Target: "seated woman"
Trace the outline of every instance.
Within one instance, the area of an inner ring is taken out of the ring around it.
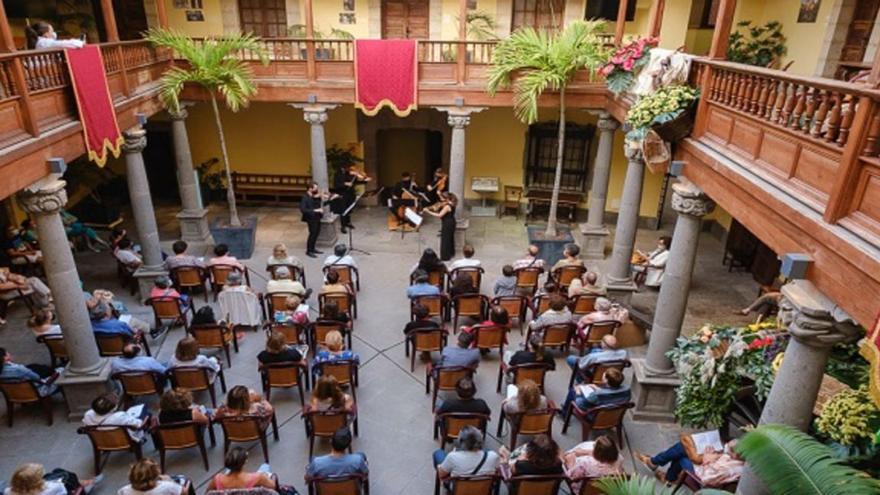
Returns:
[[[285,308],[282,310],[276,310],[273,316],[274,322],[282,324],[290,324],[305,325],[309,323],[309,306],[303,303],[301,298],[296,295],[290,295],[285,300]]]
[[[48,309],[42,309],[36,311],[27,323],[28,327],[33,333],[35,337],[55,335],[61,335],[61,326],[54,323],[54,313]]]
[[[40,279],[36,277],[26,277],[12,272],[6,267],[0,267],[0,324],[4,324],[6,306],[12,300],[25,296],[35,308],[43,308],[49,306],[51,299],[51,292],[48,286]]]
[[[188,335],[178,342],[174,354],[170,360],[167,367],[169,371],[175,368],[184,367],[196,367],[208,369],[208,379],[212,384],[215,379],[217,374],[222,367],[216,357],[210,357],[200,354],[198,341],[192,335]]]
[[[322,314],[319,319],[321,321],[328,321],[341,323],[347,326],[345,327],[351,328],[352,322],[348,314],[339,311],[339,307],[336,301],[327,301],[324,305]]]
[[[119,402],[117,398],[114,394],[106,394],[98,397],[92,401],[91,409],[86,412],[82,420],[84,426],[111,426],[132,427],[126,429],[129,436],[134,440],[140,442],[146,442],[144,427],[145,425],[145,420],[149,415],[146,407],[142,408],[142,412],[139,417],[135,416],[124,410],[118,410]]]
[[[565,471],[569,478],[574,480],[582,478],[595,478],[612,475],[623,474],[624,472],[618,448],[613,440],[608,435],[602,435],[595,441],[582,442],[565,453],[563,457],[565,466]],[[580,488],[579,482],[573,486],[575,494]]]
[[[180,294],[173,286],[172,281],[167,275],[161,275],[154,280],[154,286],[150,292],[150,298],[174,298],[180,300],[184,308],[188,308],[190,301],[190,297],[185,294]]]
[[[195,405],[192,402],[192,396],[190,392],[185,390],[170,389],[164,392],[160,400],[160,409],[158,420],[160,424],[174,423],[188,421],[192,421],[199,424],[207,426],[210,422],[210,415],[211,411],[203,406]]]
[[[661,453],[651,457],[635,451],[634,456],[654,472],[658,479],[664,479],[671,483],[676,482],[684,469],[696,475],[705,487],[719,487],[738,480],[742,475],[745,464],[743,460],[735,451],[736,440],[732,440],[724,444],[722,451],[716,451],[709,447],[700,455],[687,437]],[[669,463],[669,467],[664,476],[657,468]]]
[[[131,240],[127,238],[123,238],[117,243],[117,247],[113,252],[115,258],[123,265],[124,265],[128,272],[133,273],[143,264],[143,257],[135,251],[134,246]]]
[[[469,327],[463,326],[460,330],[467,333],[474,333],[476,326],[498,326],[506,328],[509,328],[510,322],[509,314],[505,308],[499,305],[495,305],[490,308],[489,313],[489,319]]]
[[[268,364],[286,362],[300,362],[308,351],[308,346],[287,346],[285,335],[279,332],[274,332],[267,338],[266,349],[257,354],[257,359],[260,364]]]
[[[511,453],[503,445],[499,450],[502,463],[510,463],[510,472],[511,476],[524,475],[564,475],[563,461],[559,445],[549,436],[545,434],[539,434],[522,446],[516,449]]]
[[[414,265],[409,274],[413,275],[416,271],[421,270],[426,273],[437,271],[447,272],[447,268],[436,253],[432,248],[426,248],[420,258],[418,263]]]
[[[477,288],[474,285],[473,279],[466,273],[459,273],[454,280],[449,290],[449,297],[453,298],[460,295],[471,294],[475,294],[479,292]]]
[[[42,397],[46,397],[55,393],[60,390],[54,382],[60,374],[48,366],[37,364],[22,365],[14,362],[11,354],[4,348],[0,347],[0,379],[9,380],[23,380],[33,382],[36,386],[38,394]]]
[[[282,243],[274,245],[272,255],[267,258],[267,267],[271,267],[277,265],[290,265],[298,267],[301,271],[303,268],[303,262],[296,257],[289,254],[287,246]]]
[[[272,477],[269,464],[264,463],[254,472],[243,471],[248,459],[248,450],[237,446],[230,449],[226,454],[224,460],[225,471],[218,472],[210,481],[206,491],[219,490],[248,489],[261,487],[272,490],[277,490],[276,480]]]
[[[339,331],[334,330],[327,333],[325,340],[325,347],[318,350],[312,364],[312,370],[313,376],[317,377],[320,373],[320,369],[316,366],[320,363],[337,361],[342,360],[351,360],[359,364],[359,355],[352,351],[344,348],[344,341],[342,335]]]
[[[352,294],[351,289],[348,284],[340,283],[339,280],[339,276],[338,272],[332,270],[327,272],[325,279],[325,283],[320,290],[320,294]]]
[[[226,403],[220,407],[215,411],[214,418],[219,419],[227,417],[234,417],[248,415],[255,415],[261,417],[261,423],[264,427],[268,425],[274,413],[273,406],[260,394],[241,385],[231,387],[228,393]]]
[[[580,338],[585,338],[586,327],[593,323],[608,321],[617,321],[623,324],[629,319],[629,313],[627,309],[623,308],[618,303],[612,303],[609,299],[602,297],[598,297],[594,304],[594,311],[586,314],[577,322],[577,330]]]
[[[100,474],[97,478],[80,481],[75,473],[59,468],[44,474],[44,465],[37,463],[26,463],[17,467],[13,473],[8,487],[4,490],[4,495],[72,495],[82,487],[85,494],[89,494],[104,478]]]
[[[651,287],[657,288],[661,285],[672,241],[671,237],[664,236],[659,238],[657,248],[648,253],[637,250],[633,260],[632,269],[635,274],[644,273],[644,285]]]
[[[538,385],[533,380],[524,380],[517,386],[517,396],[506,399],[502,401],[502,408],[506,415],[511,415],[529,412],[547,408],[549,404],[548,399],[542,394]]]
[[[4,250],[13,265],[34,265],[42,262],[42,253],[33,245],[25,239],[20,230],[11,225],[7,229],[6,236],[6,240],[4,244]]]
[[[318,379],[314,388],[308,407],[312,410],[322,411],[335,410],[342,410],[348,412],[352,412],[354,408],[354,402],[351,395],[344,393],[334,376],[325,376]]]
[[[440,480],[444,481],[451,477],[481,475],[490,475],[495,473],[501,457],[493,451],[488,451],[483,448],[483,436],[479,429],[470,425],[464,427],[460,430],[456,448],[447,454],[443,449],[437,449],[433,454],[433,461],[437,471],[437,475]]]
[[[561,294],[556,293],[550,296],[549,308],[529,323],[529,328],[533,330],[540,330],[544,327],[551,325],[567,323],[572,322],[572,314],[569,308],[567,299]],[[543,335],[542,331],[538,334]]]
[[[541,335],[535,333],[528,339],[526,350],[519,350],[512,354],[506,361],[509,366],[514,366],[523,364],[542,363],[548,364],[551,370],[555,370],[555,360],[552,355],[546,352],[543,343]]]
[[[184,485],[177,482],[167,475],[162,475],[158,464],[150,458],[145,458],[136,462],[131,468],[129,472],[129,480],[130,484],[124,486],[118,490],[117,495],[184,495]]]

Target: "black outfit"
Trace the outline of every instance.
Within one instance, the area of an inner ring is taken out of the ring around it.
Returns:
[[[483,399],[476,398],[472,399],[461,399],[456,397],[444,400],[436,410],[435,412],[437,415],[447,413],[472,413],[491,414],[491,410],[487,404]]]
[[[450,211],[441,217],[441,232],[440,255],[441,260],[446,261],[452,259],[455,253],[455,232],[456,226],[455,211],[455,207],[450,205]]]
[[[516,460],[514,467],[515,475],[550,475],[563,474],[564,472],[563,466],[561,462],[558,462],[548,467],[539,467],[530,461],[528,460]]]
[[[424,329],[436,329],[440,328],[438,323],[434,321],[429,319],[419,320],[412,321],[406,324],[403,331],[405,335],[409,335],[409,333],[415,330]]]
[[[284,362],[299,362],[303,358],[299,351],[293,348],[288,348],[278,353],[271,353],[265,350],[260,352],[257,357],[258,361],[263,364],[270,364]]]
[[[322,213],[313,211],[322,207],[322,201],[320,197],[314,197],[307,193],[302,198],[300,204],[300,208],[302,215],[302,221],[308,224],[307,254],[311,254],[316,253],[316,242],[320,232]]]
[[[443,193],[448,192],[448,177],[442,189],[438,189],[438,184],[442,178],[436,178],[436,176],[428,188],[426,188],[426,195],[429,201],[429,205],[434,204],[440,201],[440,193],[443,192]]]
[[[344,215],[343,214],[354,202],[356,198],[355,190],[354,188],[356,184],[364,182],[358,181],[356,176],[346,169],[342,169],[334,176],[334,186],[330,191],[340,196],[331,205],[331,211],[337,214],[341,215],[341,224],[343,233],[345,233],[345,229],[352,227],[350,216],[350,212]]]
[[[193,421],[192,409],[181,410],[160,411],[159,416],[159,423],[162,424],[182,422],[187,421]]]
[[[392,189],[392,195],[390,207],[392,213],[397,217],[400,222],[410,222],[402,215],[398,215],[398,211],[401,206],[413,208],[417,206],[417,199],[404,199],[403,196],[404,191],[415,196],[422,191],[416,186],[415,186],[412,180],[400,180]]]
[[[342,313],[332,318],[322,317],[318,318],[317,322],[333,322],[340,323],[344,325],[348,325],[351,320],[347,314]]]
[[[533,351],[528,351],[520,350],[513,354],[508,364],[512,366],[517,365],[534,363],[538,362],[537,357]],[[555,370],[555,361],[551,355],[545,352],[543,358],[543,362],[550,365],[550,370]]]

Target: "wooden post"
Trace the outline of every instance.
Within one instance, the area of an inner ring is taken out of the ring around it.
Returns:
[[[4,7],[2,1],[0,1],[0,52],[7,53],[15,52],[15,46],[14,41]]]
[[[467,15],[468,11],[467,6],[467,0],[459,0],[459,35],[458,33],[459,42],[457,50],[457,82],[462,85],[465,81],[466,61],[467,51],[466,53],[467,30]]]
[[[622,42],[625,30],[626,14],[627,9],[629,0],[620,0],[618,13],[615,30],[615,44],[619,46]]]
[[[165,0],[155,0],[157,8],[157,15],[159,26],[160,28],[167,29],[168,27],[168,20],[165,2]]]
[[[101,6],[106,34],[107,40],[109,42],[119,42],[119,37],[112,0],[101,0]],[[157,0],[157,3],[161,4],[163,0]]]
[[[314,30],[313,5],[313,0],[305,0],[305,25],[307,41],[307,78],[309,82],[316,82],[316,60],[315,62],[316,55],[315,51]]]
[[[731,30],[736,7],[736,0],[721,0],[717,14],[711,47],[708,56],[711,59],[718,59],[722,60],[726,58],[726,54],[729,42],[729,37]]]
[[[843,217],[847,215],[853,196],[853,188],[860,173],[860,157],[865,147],[865,143],[869,134],[876,133],[877,129],[871,129],[877,109],[875,102],[869,96],[861,96],[859,101],[849,134],[840,161],[840,166],[834,177],[834,183],[831,190],[823,217],[826,222],[833,224]]]
[[[27,132],[35,137],[39,137],[39,129],[35,120],[33,117],[34,113],[32,101],[30,97],[24,68],[21,57],[18,56],[13,59],[12,72],[13,79],[20,98],[20,108],[24,127]]]
[[[872,62],[872,66],[871,71],[869,74],[868,83],[876,88],[880,86],[880,50],[875,51],[875,56]]]
[[[665,0],[654,0],[651,8],[649,24],[649,35],[653,37],[659,37],[662,25],[663,16],[665,7]]]

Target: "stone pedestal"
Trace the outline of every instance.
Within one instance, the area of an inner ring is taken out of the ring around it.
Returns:
[[[339,215],[328,212],[322,217],[321,224],[321,228],[316,243],[317,247],[331,248],[337,244],[338,238],[336,225]]]
[[[604,226],[592,226],[588,224],[580,224],[580,232],[583,238],[583,243],[581,253],[582,258],[588,260],[601,260],[605,258],[605,250],[608,236],[610,235],[610,230]]]
[[[580,229],[584,237],[584,244],[580,255],[585,259],[594,260],[604,259],[605,253],[606,239],[610,233],[604,224],[604,216],[612,157],[614,132],[619,124],[607,114],[603,112],[598,121],[598,127],[600,132],[596,158],[594,164],[588,215],[588,219],[585,224],[581,224]]]
[[[111,366],[109,359],[102,359],[100,368],[90,373],[74,373],[67,367],[56,382],[63,389],[68,411],[68,421],[80,421],[85,413],[90,409],[92,401],[99,396],[114,391],[110,378],[111,372]]]
[[[214,244],[212,239],[207,220],[208,209],[204,209],[193,211],[183,210],[176,215],[180,223],[181,239],[189,243],[190,248],[197,247],[201,245],[212,245]]]
[[[607,291],[608,298],[625,306],[629,306],[631,302],[632,294],[638,291],[638,286],[632,279],[614,280],[607,276],[607,282],[605,286]]]
[[[646,369],[646,360],[642,358],[632,359],[633,371],[633,381],[632,389],[635,405],[632,415],[633,420],[644,421],[675,423],[674,412],[676,396],[675,390],[682,384],[676,374],[662,375],[653,375]]]

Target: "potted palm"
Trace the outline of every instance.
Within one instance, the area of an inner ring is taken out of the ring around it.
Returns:
[[[166,70],[161,80],[160,98],[170,112],[180,111],[180,94],[186,84],[194,84],[203,88],[209,96],[217,129],[225,173],[226,193],[229,209],[229,223],[215,222],[210,226],[215,242],[227,244],[234,255],[240,258],[249,258],[253,251],[256,226],[256,218],[250,217],[243,224],[238,214],[225,136],[217,100],[219,95],[228,109],[235,112],[246,106],[257,91],[251,71],[245,62],[234,56],[243,50],[257,56],[265,66],[270,61],[259,39],[251,34],[237,34],[198,42],[178,31],[156,28],[148,30],[146,38],[155,45],[173,50],[178,58],[184,61],[186,65],[175,65]]]
[[[559,93],[559,112],[557,161],[547,226],[543,234],[536,228],[529,228],[530,241],[540,246],[542,258],[547,262],[552,262],[552,256],[561,252],[560,245],[572,240],[570,230],[565,229],[560,236],[557,227],[557,211],[564,156],[566,121],[566,88],[578,71],[585,69],[594,72],[606,62],[608,55],[598,35],[604,31],[604,23],[600,21],[579,21],[569,24],[562,32],[550,32],[523,27],[508,38],[499,42],[495,49],[489,73],[488,91],[492,96],[501,88],[512,88],[514,95],[514,110],[518,119],[527,124],[535,123],[538,118],[538,100],[548,89]]]

